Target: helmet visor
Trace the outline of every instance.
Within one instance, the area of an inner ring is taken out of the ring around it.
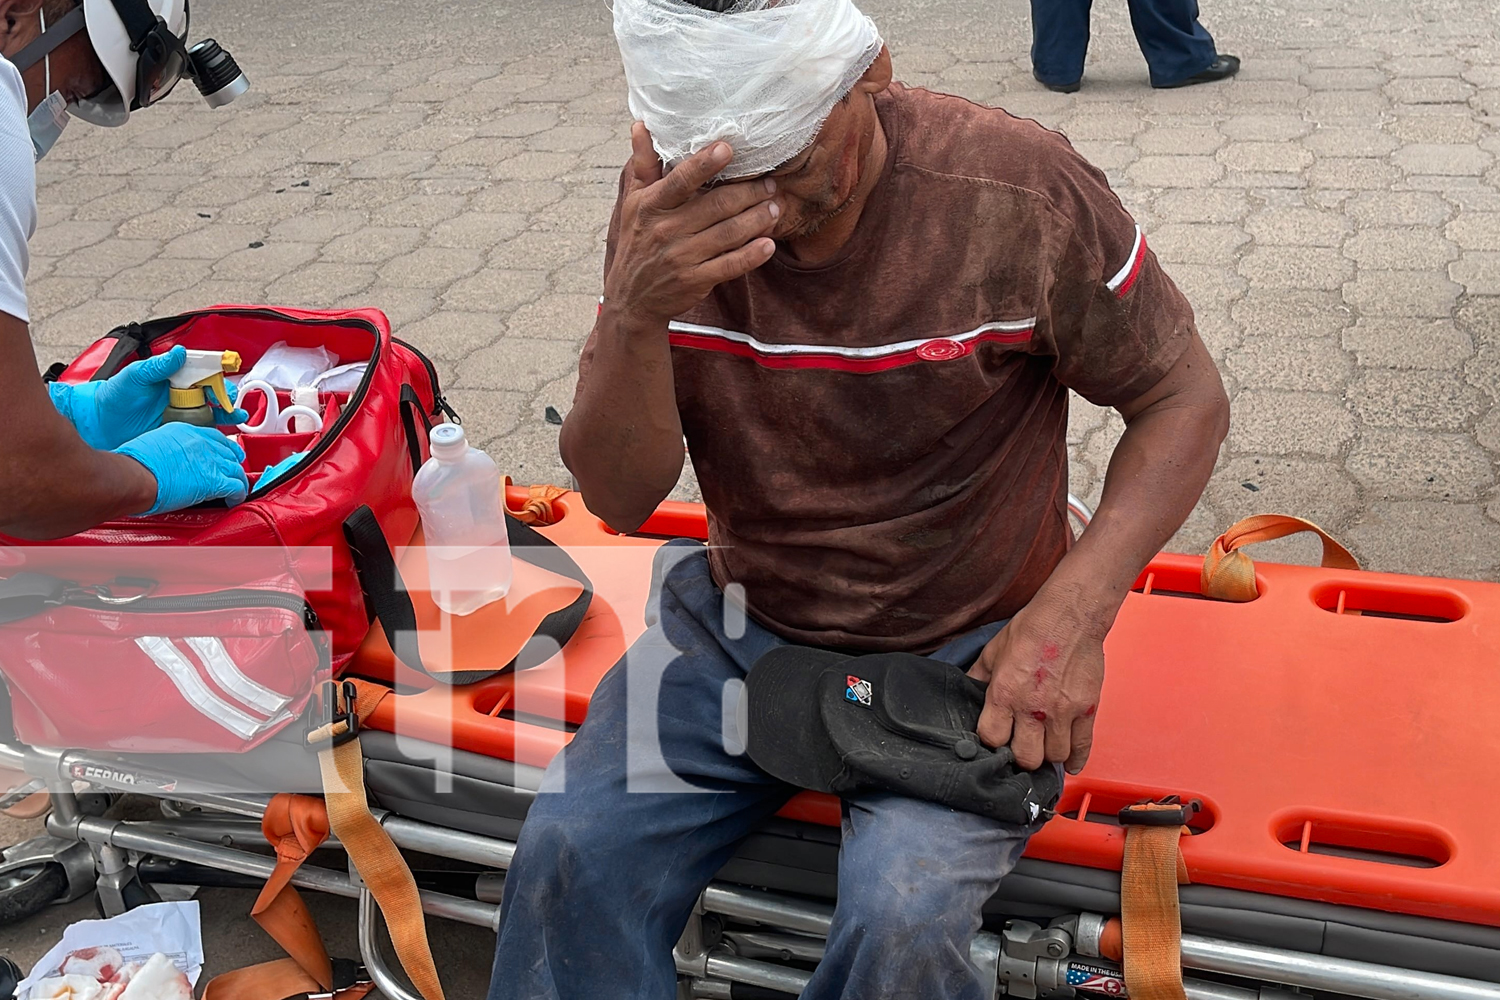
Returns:
[[[185,47],[181,39],[172,34],[165,21],[158,17],[158,25],[141,44],[137,55],[135,97],[135,108],[148,107],[167,96],[187,71],[188,62]]]

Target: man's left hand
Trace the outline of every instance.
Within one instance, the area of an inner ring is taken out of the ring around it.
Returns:
[[[987,644],[969,674],[988,683],[987,700],[979,721],[978,735],[989,747],[1010,746],[1019,768],[1032,771],[1046,763],[1063,763],[1070,774],[1081,770],[1089,756],[1095,715],[1104,678],[1103,638],[1096,628],[1089,628],[1067,604],[1048,595],[1045,588]]]

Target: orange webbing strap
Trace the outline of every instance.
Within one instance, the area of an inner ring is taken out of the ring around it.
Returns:
[[[215,977],[205,989],[204,1000],[267,1000],[332,990],[333,967],[314,919],[303,900],[290,881],[295,872],[328,837],[330,828],[323,802],[315,797],[282,793],[271,798],[262,821],[263,834],[276,850],[276,866],[252,908],[251,917],[292,957],[239,969]],[[341,1000],[357,1000],[373,990],[373,983],[364,982],[332,994]]]
[[[507,505],[507,512],[525,524],[532,526],[546,526],[556,523],[563,515],[554,507],[553,502],[568,491],[560,487],[552,485],[530,485],[528,489],[528,497],[520,510],[516,510]],[[512,485],[509,475],[504,480],[504,487],[508,489]]]
[[[424,1000],[445,1000],[429,945],[417,885],[398,848],[371,813],[365,793],[362,752],[357,734],[359,726],[392,690],[379,685],[347,679],[335,685],[335,692],[355,691],[354,706],[334,704],[334,721],[308,734],[308,744],[318,749],[329,825],[380,908],[402,967]]]
[[[1255,600],[1258,596],[1253,563],[1247,555],[1240,550],[1243,546],[1303,532],[1313,532],[1321,538],[1323,545],[1322,567],[1359,570],[1358,562],[1348,550],[1321,528],[1309,521],[1288,515],[1266,514],[1246,518],[1234,524],[1213,542],[1203,564],[1201,586],[1202,595],[1218,600],[1244,602]]]
[[[331,962],[315,922],[304,901],[290,882],[291,877],[313,852],[327,840],[329,833],[328,817],[321,801],[312,797],[282,793],[275,796],[268,805],[262,824],[263,833],[275,849],[277,860],[274,870],[252,908],[251,916],[321,987],[328,988],[332,983]]]
[[[316,983],[294,958],[288,958],[235,970],[216,976],[205,988],[202,1000],[278,1000],[295,998],[310,994],[330,996],[334,1000],[360,1000],[374,989],[373,982],[363,982],[351,987],[328,994],[325,987]]]
[[[1119,816],[1127,832],[1121,880],[1121,900],[1124,975],[1131,1000],[1186,1000],[1181,965],[1181,925],[1178,886],[1189,881],[1179,844],[1187,829],[1181,822],[1194,807],[1170,800],[1127,807]]]

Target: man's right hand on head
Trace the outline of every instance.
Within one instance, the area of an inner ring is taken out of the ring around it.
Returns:
[[[770,236],[779,215],[774,182],[766,177],[705,187],[729,162],[733,155],[727,143],[717,142],[682,162],[664,175],[645,124],[636,122],[632,130],[633,151],[622,202],[618,240],[605,288],[605,306],[619,309],[628,322],[663,324],[695,307],[717,285],[748,273],[768,261],[776,249]]]
[[[156,502],[141,514],[154,514],[189,507],[212,500],[223,499],[234,505],[245,499],[249,489],[247,477],[241,465],[245,456],[240,445],[216,429],[181,423],[167,423],[128,442],[114,451],[138,462],[152,474],[157,484]]]

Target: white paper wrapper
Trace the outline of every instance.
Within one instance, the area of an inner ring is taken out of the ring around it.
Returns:
[[[144,964],[157,952],[165,954],[195,985],[201,973],[204,960],[198,900],[145,905],[109,919],[80,921],[68,927],[60,940],[32,968],[17,990],[17,1000],[31,1000],[31,986],[36,982],[56,975],[67,954],[82,948],[109,946],[119,951],[126,962]]]

